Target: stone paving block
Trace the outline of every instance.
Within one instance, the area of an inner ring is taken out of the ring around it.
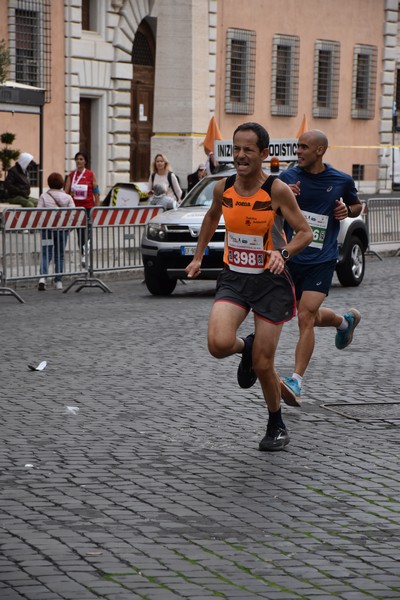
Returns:
[[[9,590],[2,591],[2,597],[1,595],[2,600],[25,600],[27,596],[22,595],[18,592],[14,590],[9,589]]]

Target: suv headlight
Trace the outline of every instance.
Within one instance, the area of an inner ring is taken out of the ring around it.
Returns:
[[[150,239],[158,240],[162,241],[166,239],[167,234],[166,230],[165,225],[157,223],[149,223],[147,226],[147,237]]]

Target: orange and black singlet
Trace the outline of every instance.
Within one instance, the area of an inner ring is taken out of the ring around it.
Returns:
[[[236,175],[227,178],[223,195],[222,210],[226,228],[224,262],[233,271],[256,274],[261,273],[268,268],[269,257],[265,251],[282,248],[287,243],[283,229],[284,217],[272,209],[270,191],[275,177],[269,176],[259,190],[253,195],[249,197],[243,197],[238,194],[234,187]]]

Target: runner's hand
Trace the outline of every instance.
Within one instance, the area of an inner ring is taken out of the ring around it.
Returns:
[[[347,206],[341,199],[337,200],[336,199],[336,204],[333,213],[335,218],[340,221],[348,217],[349,213]]]
[[[188,278],[193,279],[199,276],[201,273],[200,266],[201,268],[201,261],[193,259],[185,269]]]
[[[300,194],[300,181],[298,181],[294,184],[288,184],[290,188],[295,195],[296,196]]]
[[[282,257],[280,252],[274,250],[272,251],[267,249],[266,253],[269,257],[268,267],[271,273],[275,274],[279,274],[283,272],[285,266],[285,262]]]

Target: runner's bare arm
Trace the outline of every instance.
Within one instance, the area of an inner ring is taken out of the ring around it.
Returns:
[[[225,179],[222,179],[215,185],[213,193],[213,201],[203,220],[194,257],[185,270],[187,274],[188,278],[195,278],[201,273],[200,269],[202,260],[205,250],[217,227],[222,213],[222,197],[225,183]]]
[[[273,182],[271,193],[272,205],[275,211],[279,208],[284,218],[296,233],[286,247],[291,257],[310,244],[313,238],[312,231],[300,209],[293,193],[287,184],[278,179]]]

